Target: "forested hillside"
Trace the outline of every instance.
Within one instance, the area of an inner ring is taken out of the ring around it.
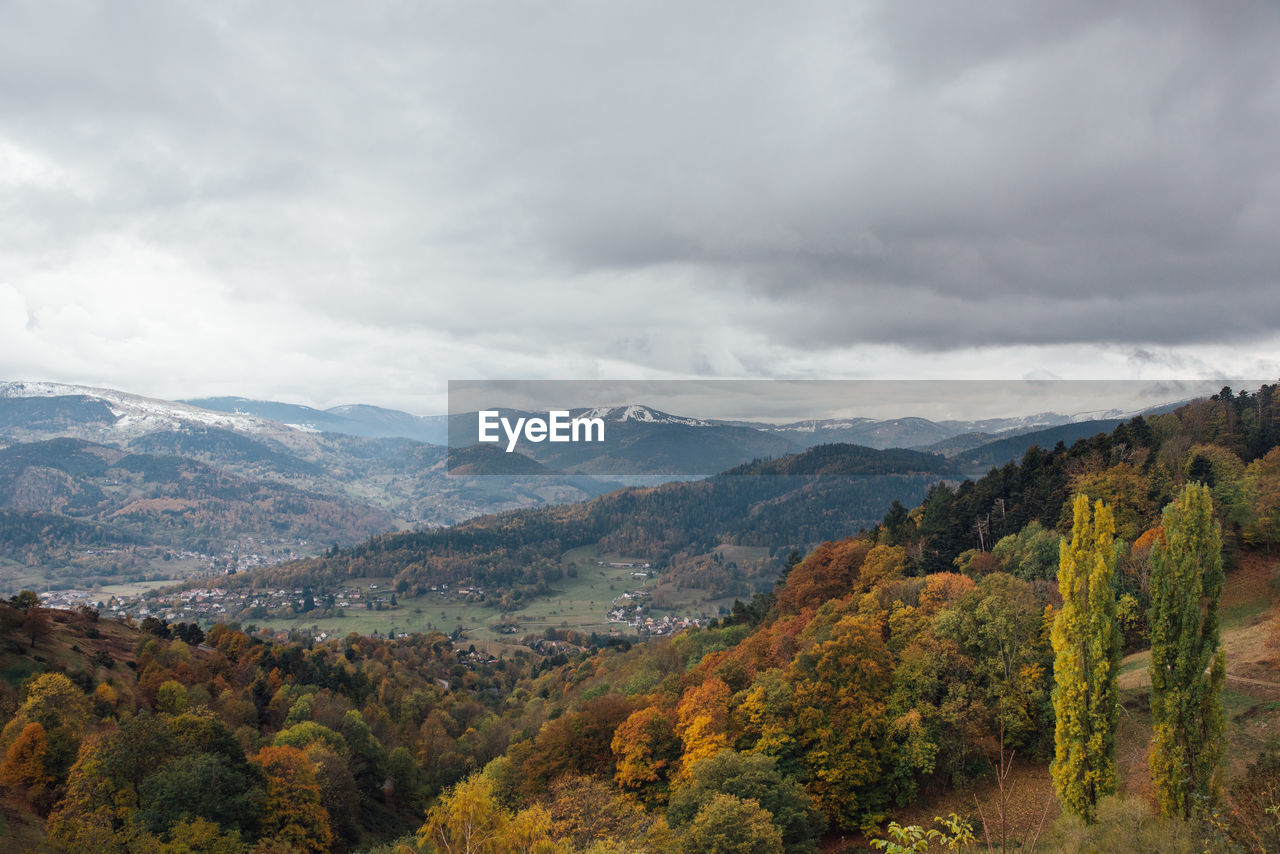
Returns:
[[[172,551],[187,549],[204,553],[219,553],[246,539],[267,548],[277,546],[306,550],[302,542],[354,541],[395,526],[390,514],[342,497],[317,493],[279,480],[248,477],[186,457],[129,451],[76,439],[55,439],[0,448],[0,524],[13,536],[4,538],[0,554],[25,566],[44,568],[46,578],[62,583],[111,583],[128,573],[130,567]],[[116,547],[110,562],[90,550],[92,546]],[[237,451],[264,447],[247,441]],[[158,439],[148,444],[161,450]]]
[[[932,483],[951,470],[944,459],[935,455],[903,450],[880,451],[849,445],[827,445],[775,460],[748,463],[706,480],[616,491],[584,503],[522,510],[478,519],[444,529],[386,535],[315,558],[274,567],[230,580],[233,585],[309,587],[324,589],[354,577],[391,577],[401,591],[438,584],[478,584],[501,595],[518,590],[527,595],[546,594],[568,569],[560,559],[567,550],[597,544],[603,552],[645,556],[669,581],[724,590],[729,575],[700,576],[697,557],[723,544],[771,548],[777,558],[766,569],[770,584],[792,548],[849,535],[873,525],[893,496],[918,499]],[[735,591],[750,597],[748,588]]]

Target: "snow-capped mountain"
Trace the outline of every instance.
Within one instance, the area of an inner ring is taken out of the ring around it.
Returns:
[[[600,418],[607,422],[636,422],[650,424],[675,424],[698,427],[711,427],[713,422],[688,417],[672,415],[644,405],[630,404],[630,405],[610,407],[598,407],[571,411],[572,417]]]
[[[96,400],[108,410],[113,419],[108,423],[97,422],[98,429],[124,436],[134,436],[161,430],[171,430],[186,426],[213,427],[246,433],[276,436],[296,430],[287,425],[246,414],[218,412],[182,403],[145,397],[116,390],[47,382],[0,382],[0,399],[14,400],[47,398],[52,399],[68,399],[86,403]]]
[[[436,444],[446,443],[446,420],[444,416],[422,417],[395,410],[361,404],[338,406],[325,410],[299,405],[234,397],[223,397],[175,401],[156,399],[117,390],[48,382],[0,382],[0,401],[43,400],[58,411],[58,422],[68,433],[96,441],[133,438],[150,432],[188,428],[217,428],[262,437],[270,437],[294,446],[316,433],[327,432],[367,437],[403,437]],[[25,418],[15,418],[15,424],[20,427]]]

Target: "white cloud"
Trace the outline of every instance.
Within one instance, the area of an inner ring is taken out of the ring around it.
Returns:
[[[462,5],[287,3],[261,7],[82,3],[74,14],[41,4],[10,4],[0,11],[0,296],[4,309],[0,374],[88,382],[167,396],[242,394],[321,404],[368,401],[425,411],[442,407],[444,380],[461,377],[897,376],[1130,376],[1166,370],[1273,377],[1280,372],[1277,230],[1280,226],[1278,11],[1260,4],[1228,13],[1185,2],[1110,8],[1071,3],[921,9],[914,3]]]

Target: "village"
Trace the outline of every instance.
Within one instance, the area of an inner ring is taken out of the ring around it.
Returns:
[[[91,608],[108,618],[140,623],[149,618],[170,623],[192,623],[208,628],[218,623],[246,625],[264,633],[274,630],[296,631],[300,627],[287,624],[304,618],[311,623],[307,632],[317,643],[343,631],[331,622],[360,615],[364,616],[352,626],[362,634],[374,636],[400,635],[394,615],[376,616],[381,612],[391,612],[420,615],[432,606],[473,606],[487,603],[486,589],[474,584],[442,584],[419,588],[415,597],[404,584],[395,585],[388,579],[355,581],[336,588],[286,587],[253,588],[228,583],[227,579],[241,571],[279,561],[279,555],[246,550],[219,559],[194,552],[174,552],[174,558],[203,567],[199,574],[186,576],[187,582],[201,585],[179,588],[159,579],[142,585],[49,590],[40,594],[43,605],[64,609]],[[628,590],[614,597],[602,614],[606,622],[630,629],[638,639],[673,635],[691,627],[705,626],[709,618],[669,612],[655,604],[648,582],[655,577],[650,561],[592,561],[601,569],[621,570],[642,588]],[[522,611],[506,612],[490,629],[498,635],[523,635]]]
[[[71,589],[47,592],[41,595],[42,604],[55,608],[94,607],[104,616],[139,620],[150,616],[168,621],[195,622],[203,625],[265,619],[271,616],[294,615],[322,608],[332,616],[342,616],[345,609],[364,608],[370,610],[383,610],[395,605],[394,590],[379,590],[379,585],[372,584],[365,588],[346,586],[317,595],[306,588],[230,588],[219,586],[200,587],[164,592],[154,590],[132,595],[106,595],[100,590]],[[475,595],[477,588],[457,588],[456,594],[462,596]]]
[[[665,615],[657,619],[650,614],[652,594],[645,590],[634,590],[623,593],[612,601],[607,616],[610,623],[622,623],[636,630],[637,634],[642,637],[658,637],[674,634],[687,628],[703,626],[708,621],[694,617]]]

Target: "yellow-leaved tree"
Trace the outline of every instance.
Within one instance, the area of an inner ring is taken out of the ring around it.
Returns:
[[[43,726],[34,720],[23,728],[0,762],[0,785],[20,790],[30,804],[43,814],[47,813],[51,801],[54,778],[46,769],[47,739]]]
[[[677,721],[676,732],[683,744],[683,757],[680,775],[681,780],[687,780],[690,769],[700,760],[713,756],[727,745],[727,733],[729,702],[731,691],[725,682],[714,676],[708,676],[700,686],[685,692],[677,708]]]
[[[426,821],[417,834],[420,847],[425,851],[440,854],[569,854],[569,846],[552,838],[551,818],[545,807],[535,806],[514,813],[501,805],[496,798],[494,781],[485,773],[478,773],[451,788],[427,814]]]
[[[1055,653],[1053,703],[1056,717],[1055,754],[1051,769],[1054,786],[1065,809],[1091,823],[1095,820],[1098,800],[1116,791],[1115,735],[1118,722],[1117,687],[1121,637],[1116,615],[1114,532],[1114,519],[1108,506],[1099,500],[1090,513],[1090,499],[1081,493],[1074,498],[1072,536],[1061,543],[1058,581],[1063,604],[1052,626],[1051,641]]]

